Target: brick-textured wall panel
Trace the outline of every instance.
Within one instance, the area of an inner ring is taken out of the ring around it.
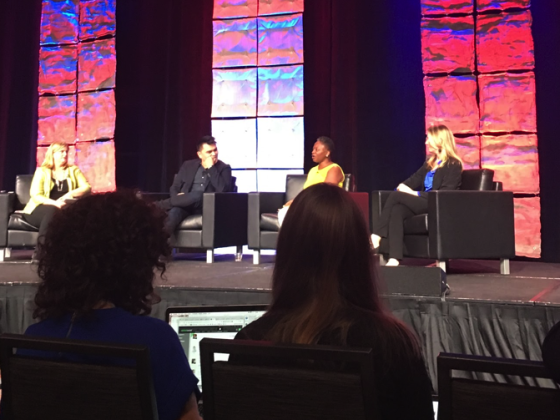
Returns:
[[[250,19],[220,20],[213,22],[213,68],[241,66],[256,66],[257,62],[257,18],[248,18]]]
[[[213,70],[213,89],[212,112],[212,117],[256,117],[257,85],[257,68],[243,69]]]
[[[50,1],[42,1],[41,31],[40,40],[41,45],[50,44],[61,44],[76,43],[78,40],[78,30],[79,0],[54,0]]]
[[[77,141],[87,141],[104,138],[113,138],[114,132],[116,114],[115,109],[115,99],[113,90],[82,93],[78,93]]]
[[[532,21],[531,12],[527,10],[519,13],[506,13],[495,15],[480,15],[477,20],[477,50],[478,70],[483,73],[514,70],[529,70],[535,67],[534,48],[531,26]]]
[[[260,16],[264,15],[268,15],[284,13],[289,13],[304,12],[304,0],[259,0],[259,9],[258,11]]]
[[[214,0],[213,18],[216,19],[239,17],[246,17],[257,16],[258,12],[258,0]]]
[[[76,138],[76,95],[70,95],[68,96],[47,96],[39,98],[38,113],[38,145],[48,145],[54,142],[70,143],[74,143]]]
[[[421,9],[423,15],[438,14],[465,13],[473,13],[474,9],[473,0],[421,0]]]
[[[83,142],[77,143],[76,159],[76,163],[81,169],[91,186],[94,192],[102,192],[113,191],[116,189],[115,178],[115,146],[113,140],[101,142]]]
[[[540,216],[541,210],[539,197],[530,197],[526,198],[514,198],[516,255],[535,258],[541,257],[541,227]]]
[[[273,67],[268,68],[264,67],[258,69],[258,116],[286,116],[303,115],[303,65],[297,66]]]
[[[472,73],[474,70],[474,20],[473,16],[466,16],[462,17],[448,17],[424,18],[421,22],[423,74],[444,72],[445,73],[455,72]]]
[[[508,74],[504,73],[488,75],[480,75],[478,79],[480,92],[480,131],[485,132],[506,132],[517,131],[536,132],[535,76],[533,72],[521,74]]]
[[[444,124],[450,128],[454,133],[478,133],[479,117],[478,105],[476,98],[477,86],[475,76],[469,75],[465,76],[431,77],[424,77],[424,85],[426,101],[426,127],[436,124]]]
[[[503,10],[511,8],[526,8],[530,6],[531,0],[477,0],[477,11],[498,10]]]
[[[93,90],[109,88],[115,87],[116,69],[116,61],[115,38],[111,38],[92,42],[80,44],[78,83],[79,91]]]
[[[65,46],[41,47],[39,54],[39,93],[43,94],[47,93],[52,94],[56,94],[75,93],[77,88],[76,72],[77,64],[77,56],[78,54],[76,45],[63,45]]]
[[[115,34],[116,30],[116,0],[90,0],[88,1],[82,1],[80,5],[80,31],[79,38],[82,40],[99,38],[108,35]]]
[[[537,136],[533,134],[525,135],[513,135],[508,135],[494,136],[482,135],[482,148],[481,146],[482,167],[495,170],[495,179],[504,182],[504,189],[521,193],[539,193],[539,174],[537,140]]]
[[[258,18],[258,32],[259,36],[258,49],[258,66],[273,65],[297,64],[303,62],[303,18],[301,14],[263,18]]]

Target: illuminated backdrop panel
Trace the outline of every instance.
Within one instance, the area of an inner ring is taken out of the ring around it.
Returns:
[[[259,0],[259,15],[267,15],[284,13],[288,13],[303,12],[304,8],[304,0]]]
[[[213,18],[215,19],[234,18],[252,16],[257,16],[258,10],[258,0],[214,0],[214,7]]]
[[[257,18],[251,18],[249,19],[239,19],[213,22],[213,37],[214,41],[213,52],[213,68],[244,66],[256,66],[257,62]]]
[[[258,66],[294,64],[303,62],[303,14],[297,14],[291,15],[258,19]]]
[[[500,10],[504,10],[512,8],[526,8],[530,6],[531,0],[477,0],[477,11]]]
[[[87,1],[82,1],[80,5],[80,32],[79,36],[80,40],[94,39],[110,35],[114,35],[116,31],[116,17],[115,13],[116,9],[116,4],[115,0],[110,1],[104,0],[89,0]]]
[[[43,0],[42,5],[41,30],[40,41],[41,45],[52,44],[74,44],[78,41],[79,9],[79,0]]]
[[[49,145],[54,142],[59,142],[71,144],[75,143],[76,129],[76,95],[68,96],[45,96],[39,98],[38,119],[38,139],[37,141],[39,145]]]
[[[76,45],[66,45],[62,46],[44,47],[40,49],[39,58],[39,94],[56,94],[75,93],[77,88],[76,71],[78,51]]]
[[[461,13],[471,13],[472,15],[474,9],[473,0],[421,0],[422,15],[444,14]]]

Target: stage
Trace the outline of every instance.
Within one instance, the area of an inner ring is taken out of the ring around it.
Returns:
[[[446,278],[451,292],[443,298],[432,296],[384,295],[385,304],[394,314],[412,327],[421,339],[431,377],[436,380],[436,356],[441,352],[450,352],[541,360],[540,345],[547,332],[556,322],[560,322],[560,264],[518,261],[511,262],[511,276],[499,275],[499,261],[481,261],[451,260]],[[271,280],[275,256],[263,256],[263,263],[257,266],[252,264],[252,255],[244,255],[242,262],[235,262],[232,255],[216,255],[215,264],[206,264],[204,254],[176,254],[163,277],[156,280],[157,289],[162,299],[151,315],[163,319],[167,307],[186,305],[210,305],[266,303],[270,302]],[[30,251],[14,251],[10,259],[0,265],[0,332],[22,333],[32,322],[33,298],[38,279],[35,266],[29,262]],[[431,261],[406,260],[405,264],[421,269]]]

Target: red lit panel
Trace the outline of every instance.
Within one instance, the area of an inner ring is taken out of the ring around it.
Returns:
[[[491,75],[480,75],[478,79],[480,92],[480,131],[485,132],[504,132],[519,131],[536,132],[535,76],[533,72],[521,74],[507,74],[503,73]]]
[[[258,52],[258,66],[272,65],[294,64],[303,62],[303,22],[301,14],[295,14],[286,16],[263,18],[258,18],[258,31],[259,35]]]
[[[78,94],[77,141],[86,141],[104,138],[112,138],[114,134],[115,118],[115,102],[113,89],[107,91],[83,93]]]
[[[285,13],[304,12],[304,0],[259,0],[259,8],[258,10],[259,16]]]
[[[531,31],[532,16],[529,10],[518,13],[507,13],[495,15],[479,15],[477,22],[477,50],[478,70],[482,73],[498,71],[533,69],[535,65],[533,37]]]
[[[257,18],[248,18],[250,19],[221,20],[213,22],[213,68],[241,66],[256,66],[257,62]]]
[[[212,117],[256,117],[256,100],[257,68],[243,69],[213,70],[213,89],[212,112]]]
[[[480,136],[471,136],[464,138],[455,138],[458,153],[463,162],[463,169],[480,169]]]
[[[505,10],[511,8],[526,8],[530,6],[531,0],[477,0],[477,11],[496,10]]]
[[[533,134],[525,135],[513,135],[512,134],[499,136],[482,136],[482,145],[481,149],[482,167],[492,169],[495,171],[494,179],[504,183],[504,190],[508,190],[521,193],[539,193],[539,174],[538,159],[537,136]]]
[[[46,147],[37,147],[36,152],[36,162],[38,168],[42,164],[46,154],[48,147],[44,146]],[[75,164],[75,160],[76,150],[74,145],[70,145],[68,151],[68,163],[69,165],[73,165]]]
[[[76,95],[70,95],[68,96],[48,96],[39,98],[38,111],[38,136],[37,143],[40,145],[48,145],[54,142],[70,143],[74,143],[76,138],[75,120],[76,116]]]
[[[514,204],[516,255],[534,258],[539,258],[541,255],[541,227],[540,216],[541,210],[539,197],[530,197],[528,198],[514,198]]]
[[[79,91],[92,90],[115,87],[116,61],[115,42],[115,38],[111,38],[98,41],[80,44],[79,67],[78,79],[79,85]]]
[[[40,48],[39,59],[39,93],[42,94],[48,93],[53,94],[76,93],[77,46],[73,45],[65,45],[67,46],[44,47]]]
[[[115,14],[116,6],[116,0],[91,0],[89,1],[82,1],[80,5],[80,40],[98,38],[115,33],[116,29],[116,18]]]
[[[214,7],[213,18],[216,19],[236,17],[252,17],[257,16],[258,10],[258,0],[214,0]]]
[[[421,25],[423,70],[425,74],[443,72],[447,73],[454,72],[472,73],[474,69],[474,20],[473,16],[466,16],[464,17],[451,17],[423,18]]]
[[[424,85],[426,101],[426,127],[436,124],[444,124],[450,128],[454,133],[478,133],[479,115],[478,106],[476,98],[477,86],[475,76],[466,76],[430,77],[424,77]]]
[[[115,175],[115,149],[114,140],[101,142],[83,142],[77,143],[76,160],[76,164],[81,170],[92,187],[93,192],[106,192],[116,190]]]
[[[61,44],[76,43],[78,40],[78,28],[79,0],[66,0],[62,1],[42,1],[41,30],[40,41],[41,45],[50,44]]]
[[[474,9],[473,0],[421,0],[421,9],[423,15],[436,14],[466,13],[473,13]]]

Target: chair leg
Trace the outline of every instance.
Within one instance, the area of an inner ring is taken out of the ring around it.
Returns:
[[[447,260],[436,260],[436,266],[440,268],[445,272],[446,272],[447,264]]]
[[[505,275],[509,275],[510,273],[510,260],[508,259],[500,259],[500,274]]]
[[[209,264],[214,262],[214,250],[212,249],[210,249],[206,251],[206,262],[209,263]]]
[[[237,246],[236,247],[235,261],[237,262],[240,262],[242,259],[243,255],[243,251],[242,246],[239,245]]]
[[[260,264],[261,260],[261,255],[260,250],[253,250],[253,264],[257,265]]]

